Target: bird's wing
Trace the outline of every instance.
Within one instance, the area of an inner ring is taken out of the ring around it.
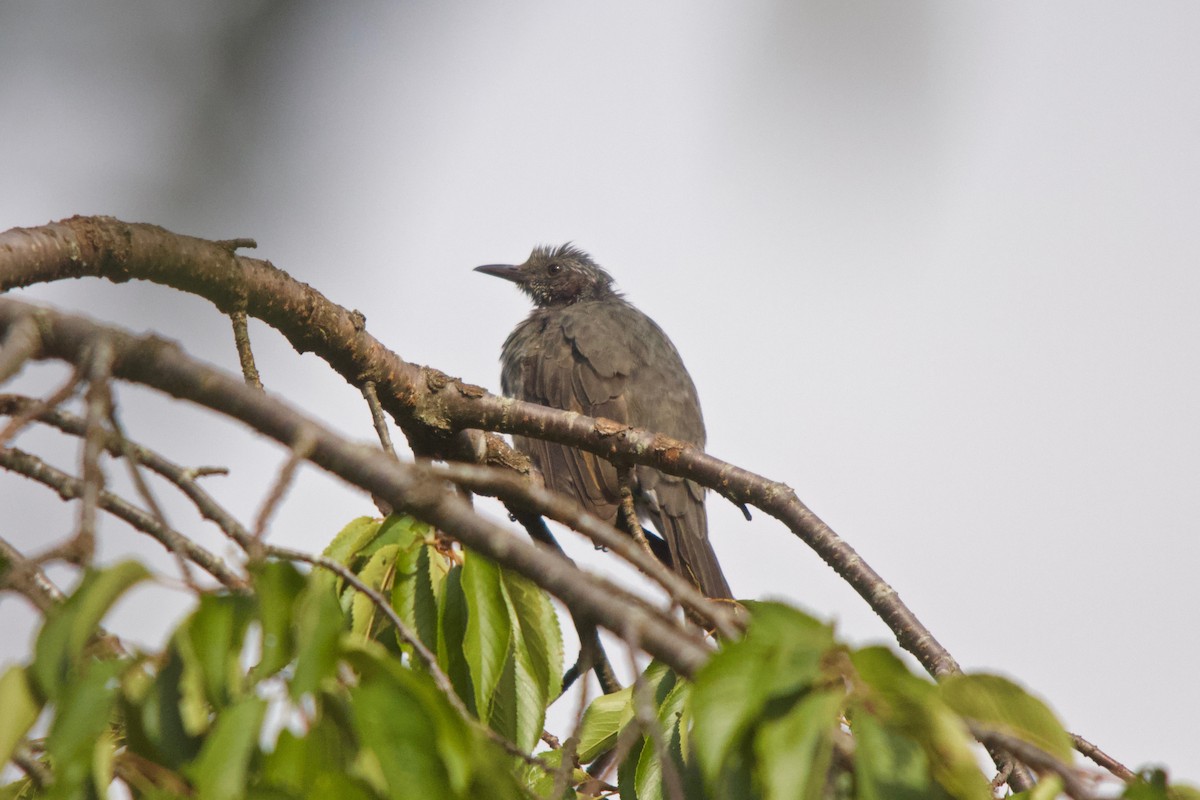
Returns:
[[[577,371],[585,380],[601,378],[596,388],[585,383],[582,388],[592,401],[609,395],[618,396],[623,407],[620,416],[595,411],[592,416],[606,416],[704,447],[705,431],[697,393],[676,349],[655,322],[628,306],[622,314],[610,316],[591,314],[570,319],[563,327],[572,343],[576,361],[587,364],[590,369]],[[709,597],[732,597],[709,540],[703,487],[691,481],[640,465],[635,472],[639,511],[649,518],[668,544],[672,562],[679,573],[693,582]]]
[[[603,321],[584,320],[568,327],[558,320],[524,332],[514,332],[515,343],[506,347],[502,383],[506,393],[524,400],[592,416],[628,422],[628,406],[624,395],[631,366],[620,358],[588,357],[575,344],[575,338],[581,336],[592,342],[612,334]],[[605,460],[591,453],[536,439],[516,437],[518,447],[530,455],[552,489],[577,498],[595,514],[609,521],[615,519],[619,496],[619,483],[615,468]]]

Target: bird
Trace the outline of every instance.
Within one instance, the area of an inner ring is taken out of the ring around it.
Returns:
[[[487,264],[474,270],[510,281],[533,300],[534,310],[508,335],[501,352],[501,385],[504,395],[545,406],[608,419],[657,432],[704,448],[706,432],[696,388],[675,346],[655,322],[629,302],[614,286],[613,279],[587,252],[570,243],[555,247],[537,246],[522,264]],[[650,521],[662,537],[647,536],[656,555],[711,599],[733,598],[709,540],[704,488],[692,481],[640,464],[632,470],[631,488],[638,517]],[[617,525],[621,482],[616,468],[601,456],[560,444],[515,435],[515,446],[531,458],[550,489],[568,496],[605,521]]]

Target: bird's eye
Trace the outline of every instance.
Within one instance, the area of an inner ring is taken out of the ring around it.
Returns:
[[[547,267],[548,271],[550,275],[555,275],[561,272],[562,268],[560,264],[556,263],[552,263]]]

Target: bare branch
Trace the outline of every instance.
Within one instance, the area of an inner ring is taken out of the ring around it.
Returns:
[[[1071,737],[1076,750],[1119,779],[1125,782],[1129,782],[1136,779],[1137,775],[1127,767],[1103,751],[1091,742],[1076,734],[1071,733]]]
[[[227,566],[222,559],[176,531],[162,525],[152,516],[107,491],[99,491],[96,497],[96,506],[122,519],[138,530],[148,534],[171,552],[178,552],[207,571],[215,578],[233,591],[242,592],[246,590],[246,582]],[[84,482],[52,467],[34,456],[14,448],[1,448],[0,453],[0,466],[37,481],[55,490],[65,500],[78,499],[85,490]]]
[[[185,469],[139,444],[104,430],[103,446],[109,454],[115,457],[133,457],[141,464],[173,483],[191,500],[202,516],[216,524],[226,535],[244,548],[251,537],[250,532],[196,483],[196,478],[207,475],[227,474],[227,468],[210,467]],[[0,414],[27,419],[38,419],[68,434],[80,437],[85,435],[86,425],[84,420],[66,411],[56,408],[48,408],[45,403],[21,396],[0,394]]]

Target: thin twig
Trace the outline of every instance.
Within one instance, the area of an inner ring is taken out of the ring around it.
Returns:
[[[81,477],[83,484],[78,530],[74,539],[62,554],[75,563],[85,565],[91,561],[95,548],[95,532],[97,501],[106,481],[100,466],[100,456],[103,451],[100,441],[103,431],[103,421],[111,412],[112,400],[108,383],[115,357],[112,344],[105,335],[97,340],[89,358],[86,370],[88,385],[86,396],[86,423],[81,462]]]
[[[254,539],[261,541],[265,535],[269,521],[294,479],[297,469],[312,453],[316,445],[315,433],[309,428],[302,425],[290,450],[288,458],[281,469],[257,516],[253,532]]]
[[[21,747],[11,755],[11,759],[29,778],[36,789],[43,790],[52,786],[54,781],[53,773],[39,760]]]
[[[651,557],[655,557],[638,518],[632,490],[633,466],[622,466],[617,468],[617,472],[619,484],[619,506],[622,522],[626,531]]]
[[[234,335],[234,339],[244,379],[247,385],[262,391],[263,387],[256,365],[249,337],[246,312],[243,308],[230,312],[230,318]]]
[[[72,370],[68,380],[52,393],[43,399],[34,401],[19,413],[14,415],[7,425],[0,432],[0,447],[4,446],[11,438],[33,419],[45,412],[56,408],[72,396],[75,392],[81,380],[81,371],[77,368]]]
[[[582,721],[587,709],[590,697],[590,684],[585,680],[580,687],[579,700],[576,707],[574,722],[571,729],[572,733],[563,744],[559,769],[556,772],[551,798],[561,798],[566,788],[574,770],[577,766],[578,747],[581,736]]]
[[[1119,779],[1125,782],[1133,781],[1137,777],[1136,773],[1089,741],[1076,734],[1070,733],[1073,743],[1076,750]]]
[[[124,458],[131,478],[137,491],[147,508],[164,529],[171,528],[161,507],[143,476],[137,451],[128,440],[119,419],[114,402],[109,405],[109,424],[113,430],[100,443],[107,450],[109,445],[115,440],[118,450]],[[173,547],[172,551],[185,584],[198,596],[202,591],[195,578],[188,561],[183,552]]]
[[[374,427],[379,438],[383,450],[394,458],[398,458],[391,437],[386,418],[379,401],[375,381],[368,380],[363,382],[362,393],[368,404]]]
[[[135,528],[148,534],[170,551],[178,550],[233,591],[246,592],[245,580],[228,567],[222,559],[173,529],[162,526],[154,517],[108,491],[100,491],[96,499],[97,507],[117,516]],[[15,448],[0,448],[0,466],[37,481],[53,489],[65,500],[79,499],[85,490],[83,481],[54,468],[35,456]],[[62,557],[61,548],[55,548],[36,559],[40,563]]]

